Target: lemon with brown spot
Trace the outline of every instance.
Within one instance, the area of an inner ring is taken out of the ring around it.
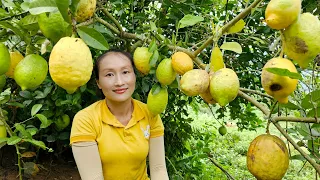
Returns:
[[[180,81],[180,87],[183,93],[184,93],[189,96],[195,96],[205,92],[208,89],[210,80],[209,75],[205,70],[199,69],[194,69],[185,73],[182,77]]]

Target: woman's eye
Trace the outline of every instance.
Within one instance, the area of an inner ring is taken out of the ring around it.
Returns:
[[[112,73],[107,73],[106,76],[109,77],[113,75]]]
[[[129,73],[129,71],[125,71],[122,73],[127,74]]]

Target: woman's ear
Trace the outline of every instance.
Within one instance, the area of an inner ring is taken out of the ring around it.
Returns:
[[[99,80],[96,80],[97,85],[100,90],[101,88],[101,87],[99,83]]]

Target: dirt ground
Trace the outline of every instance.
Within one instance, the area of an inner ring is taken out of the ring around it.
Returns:
[[[40,171],[34,176],[27,176],[22,178],[25,180],[81,180],[75,163],[71,152],[65,152],[62,157],[57,158],[52,155],[41,155],[40,160],[35,162],[38,166]],[[0,180],[19,180],[18,173],[18,166],[14,164],[16,164],[16,158],[15,149],[11,147],[7,146],[0,149]]]

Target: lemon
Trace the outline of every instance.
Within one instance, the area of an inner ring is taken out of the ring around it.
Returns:
[[[15,77],[14,76],[14,71],[18,63],[24,58],[22,54],[18,51],[13,51],[15,52],[10,52],[10,56],[11,62],[9,69],[6,73],[7,76],[11,78]]]
[[[193,63],[192,59],[185,53],[183,52],[177,52],[173,54],[171,58],[172,60],[172,66],[175,71],[180,75],[182,75],[188,71],[192,70],[193,68]]]
[[[210,92],[210,88],[208,86],[208,88],[204,93],[200,93],[200,96],[206,103],[211,104],[215,104],[216,102],[213,98]]]
[[[261,77],[262,86],[266,92],[268,94],[272,96],[281,103],[287,103],[288,101],[288,97],[296,88],[298,81],[297,79],[290,79],[292,78],[286,76],[282,76],[268,72],[265,68],[280,68],[289,70],[290,72],[294,72],[296,73],[297,71],[294,65],[290,60],[283,58],[274,58],[270,60],[263,66]]]
[[[140,71],[143,75],[147,75],[149,73],[150,69],[149,61],[152,54],[153,53],[149,52],[147,47],[138,47],[134,52],[133,57],[135,66],[139,72]]]
[[[265,12],[265,16],[266,22],[268,26],[274,29],[283,29],[287,27],[295,21],[298,17],[300,13],[301,9],[301,0],[271,0],[268,4]]]
[[[6,83],[6,75],[0,75],[0,91],[5,87]]]
[[[70,123],[70,118],[67,114],[63,114],[63,115],[58,117],[54,123],[55,123],[55,127],[57,131],[61,131],[67,127]]]
[[[297,62],[301,68],[307,68],[310,61],[314,60],[316,56],[320,53],[320,23],[319,19],[315,16],[309,13],[303,13],[298,20],[285,29],[284,34],[284,53],[291,59]]]
[[[219,130],[220,135],[224,136],[227,132],[227,128],[223,125],[219,127],[218,132]]]
[[[92,17],[95,11],[96,7],[96,0],[80,0],[77,6],[75,14],[75,18],[77,22],[83,22]]]
[[[161,89],[156,95],[151,89],[148,95],[147,102],[147,106],[150,112],[154,115],[156,115],[162,113],[166,108],[168,101],[168,92],[166,88],[161,88]]]
[[[224,106],[235,99],[237,96],[240,86],[239,80],[237,74],[231,69],[227,68],[223,68],[212,74],[210,81],[210,92],[213,98],[220,106]]]
[[[66,37],[62,37],[53,48],[49,60],[49,71],[51,76],[53,80],[56,84],[64,89],[70,94],[74,93],[77,89],[79,87],[86,84],[90,80],[92,72],[93,67],[92,56],[89,48],[82,39],[78,38]]]
[[[180,87],[182,91],[183,92],[187,95],[190,96],[195,96],[205,92],[208,89],[209,85],[209,74],[204,70],[198,69],[194,69],[185,73],[182,77],[180,81]]]
[[[23,60],[19,62],[15,69],[14,74],[14,79],[16,82],[21,88],[23,90],[29,89],[32,90],[36,89],[45,79],[47,75],[48,70],[48,66],[47,62],[44,58],[39,55],[33,54],[29,54],[31,55],[26,56]]]
[[[4,125],[0,125],[0,138],[6,138],[7,137],[7,133],[6,128]],[[0,122],[1,124],[3,123],[1,122]]]
[[[46,13],[39,14],[38,16],[38,21],[39,27],[44,36],[51,40],[55,43],[59,41],[60,38],[67,36],[71,36],[72,32],[72,28],[70,24],[64,21],[64,20],[60,12],[58,10],[57,12],[51,12],[48,17]]]
[[[2,43],[0,43],[0,75],[1,75],[5,74],[8,70],[10,66],[10,55],[8,50],[6,46]]]
[[[169,85],[174,81],[176,77],[176,73],[172,67],[171,60],[172,62],[172,60],[168,58],[163,60],[159,63],[159,64],[156,70],[156,76],[159,82],[163,85]]]
[[[285,174],[288,168],[289,164],[289,159],[288,150],[285,144],[281,139],[276,136],[268,134],[262,134],[255,138],[250,144],[247,155],[247,165],[248,169],[257,179],[264,180],[281,180]]]
[[[210,59],[210,70],[213,72],[215,72],[222,68],[224,68],[225,65],[224,64],[223,56],[221,51],[219,47],[217,46],[215,46],[212,51]]]

